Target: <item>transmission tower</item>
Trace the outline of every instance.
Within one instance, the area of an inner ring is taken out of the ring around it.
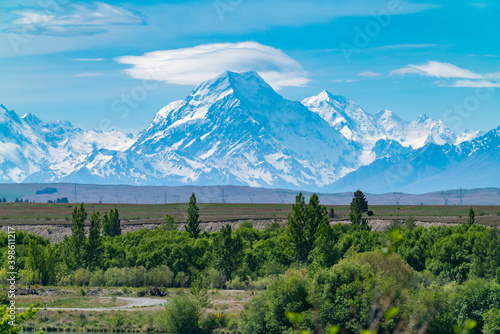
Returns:
[[[282,204],[284,204],[284,202],[286,198],[287,194],[285,193],[280,193],[279,196],[281,203]]]
[[[451,193],[449,190],[448,192],[442,191],[441,194],[444,200],[444,204],[445,206],[448,205],[448,202],[451,195]]]
[[[225,195],[224,186],[221,186],[221,197],[222,203],[226,203],[228,196],[229,195]]]
[[[400,200],[402,196],[402,192],[393,192],[393,195],[395,199],[396,203],[396,205],[399,205],[400,204]]]
[[[248,194],[248,198],[249,197],[251,203],[253,204],[254,203],[255,195],[256,194],[251,193],[253,194]]]

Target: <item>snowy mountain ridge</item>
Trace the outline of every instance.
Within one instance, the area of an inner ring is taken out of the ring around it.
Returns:
[[[350,99],[324,91],[300,102],[286,100],[278,94],[255,72],[225,72],[217,77],[202,83],[183,100],[172,102],[158,112],[148,127],[135,137],[115,130],[109,131],[82,130],[65,121],[46,123],[31,113],[20,117],[14,112],[0,105],[0,182],[68,182],[108,184],[173,185],[239,185],[310,190],[314,191],[347,187],[342,181],[361,170],[376,174],[389,165],[380,162],[391,161],[424,151],[429,147],[447,148],[443,154],[454,155],[472,145],[480,147],[481,133],[469,131],[457,135],[441,121],[429,118],[425,114],[410,122],[404,121],[388,109],[370,115]],[[377,164],[379,169],[366,169]]]

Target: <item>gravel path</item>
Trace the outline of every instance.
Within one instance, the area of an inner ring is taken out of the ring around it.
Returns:
[[[160,306],[167,302],[165,299],[161,299],[140,297],[135,298],[133,297],[116,297],[116,299],[126,301],[129,303],[123,306],[111,307],[87,308],[61,308],[39,307],[44,310],[63,310],[84,311],[103,311],[120,310],[124,310],[139,307],[151,307]],[[104,298],[110,298],[109,296]]]

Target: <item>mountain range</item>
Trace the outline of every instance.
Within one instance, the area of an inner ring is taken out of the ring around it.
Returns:
[[[374,193],[401,191],[420,193],[445,189],[500,186],[500,179],[495,175],[500,166],[500,127],[486,133],[470,131],[457,134],[441,121],[422,115],[409,123],[387,109],[371,115],[351,100],[325,91],[299,102],[286,100],[272,89],[256,72],[226,72],[215,78],[202,83],[183,100],[172,102],[160,110],[147,128],[135,136],[117,131],[101,131],[80,129],[65,121],[45,123],[33,114],[19,115],[0,104],[0,183],[45,183],[60,182],[100,184],[165,185],[241,185],[257,187],[297,189],[326,192],[352,191],[359,188]]]

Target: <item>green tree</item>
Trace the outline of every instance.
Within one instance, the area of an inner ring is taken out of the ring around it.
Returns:
[[[109,219],[110,219],[110,223],[112,230],[112,235],[113,237],[118,236],[120,236],[122,232],[121,227],[121,221],[119,217],[119,213],[117,209],[115,208],[114,210],[110,210]]]
[[[47,285],[53,281],[55,277],[55,250],[53,246],[49,245],[45,247],[37,243],[36,239],[30,239],[28,244],[28,248],[26,256],[26,267],[31,270],[34,274],[36,278],[37,283],[44,285]]]
[[[350,206],[351,211],[352,211],[355,199],[359,199],[359,204],[362,212],[367,212],[368,210],[368,203],[363,192],[359,190],[357,190],[354,194],[353,199]]]
[[[166,231],[174,231],[178,230],[178,225],[173,216],[167,214],[165,218],[164,223],[161,224],[161,228]]]
[[[87,267],[91,270],[93,270],[100,267],[101,258],[101,218],[99,212],[94,212],[91,217],[90,224],[89,235],[87,245],[87,251],[86,253],[87,257],[86,261],[87,263]]]
[[[7,306],[0,307],[0,315],[2,316],[0,319],[0,334],[18,334],[22,329],[22,324],[27,320],[31,320],[35,315],[38,311],[38,309],[33,309],[32,304],[25,312],[21,313],[15,315],[14,319],[12,319],[10,311]],[[44,331],[41,331],[37,334],[42,334]]]
[[[195,193],[192,193],[188,206],[187,211],[187,223],[185,227],[186,231],[190,234],[190,236],[197,239],[201,231],[199,225],[200,225],[199,216],[199,209],[197,205]]]
[[[327,211],[326,207],[320,205],[318,194],[313,194],[310,199],[308,204],[306,205],[302,193],[296,196],[296,203],[292,207],[292,213],[288,215],[287,226],[287,231],[288,239],[294,251],[296,259],[301,262],[307,262],[308,260],[309,254],[314,247],[314,241],[316,240],[318,228],[322,225],[328,225]]]
[[[105,212],[102,219],[102,235],[105,236],[111,236],[112,232],[111,231],[111,227],[109,217],[107,212]]]
[[[104,236],[108,236],[113,237],[121,235],[121,223],[118,210],[115,208],[114,210],[110,208],[109,214],[105,213],[103,216],[102,223],[102,233]]]
[[[471,207],[469,211],[468,225],[471,226],[475,223],[475,214],[473,208]]]
[[[358,197],[354,197],[350,207],[350,213],[349,215],[351,223],[355,225],[361,225],[362,223],[362,212],[360,200]]]
[[[75,207],[72,215],[72,219],[73,223],[71,229],[72,233],[71,238],[71,255],[73,258],[73,262],[76,268],[73,269],[84,267],[85,259],[85,251],[86,239],[84,227],[84,223],[87,217],[87,213],[84,206],[83,202],[80,207],[81,208]]]
[[[227,224],[221,228],[220,233],[216,237],[214,241],[214,260],[215,268],[224,274],[229,279],[242,260],[243,242],[241,237],[239,234],[235,235],[232,232],[231,225]]]

